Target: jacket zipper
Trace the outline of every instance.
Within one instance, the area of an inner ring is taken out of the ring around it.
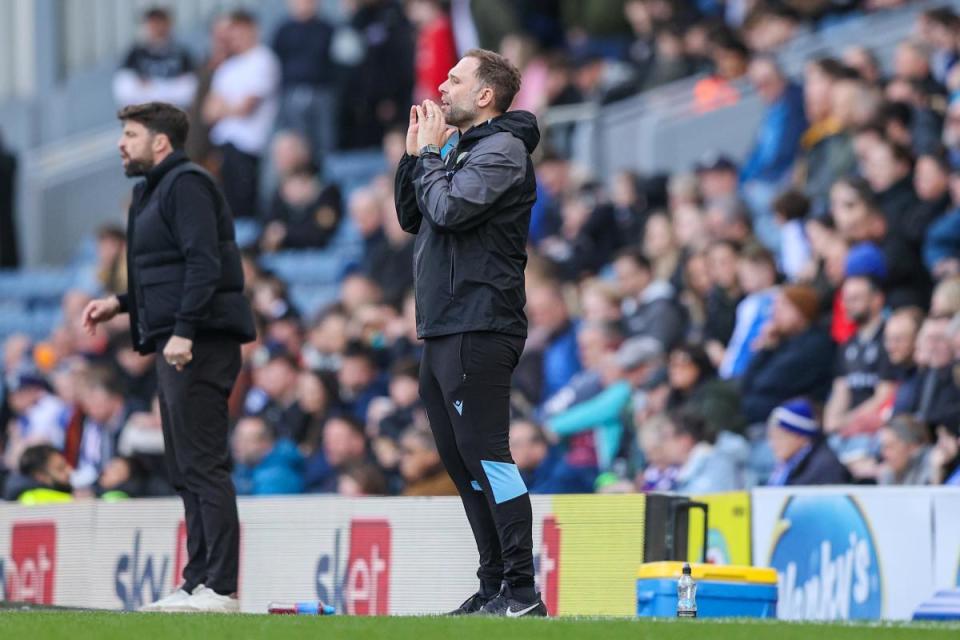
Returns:
[[[451,246],[451,253],[450,251],[451,259],[449,291],[451,301],[454,297],[455,272],[455,251],[453,246]]]

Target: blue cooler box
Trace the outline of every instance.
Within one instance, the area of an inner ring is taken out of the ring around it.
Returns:
[[[707,618],[720,617],[775,618],[777,602],[777,575],[774,569],[739,566],[723,566],[695,563],[691,563],[692,575],[697,585],[696,598],[698,617]],[[641,565],[636,585],[637,605],[637,615],[641,617],[676,617],[677,583],[682,572],[683,562],[657,562]]]

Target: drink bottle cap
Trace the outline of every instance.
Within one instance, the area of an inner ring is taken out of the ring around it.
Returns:
[[[691,575],[691,568],[689,564],[690,563],[684,563],[682,571],[683,575]]]

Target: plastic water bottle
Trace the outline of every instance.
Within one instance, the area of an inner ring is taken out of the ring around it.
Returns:
[[[271,602],[268,606],[268,613],[278,615],[334,615],[336,612],[334,607],[318,601],[288,603],[282,602]]]
[[[690,563],[685,563],[683,567],[682,574],[678,581],[677,590],[678,590],[677,613],[677,617],[686,618],[693,618],[697,617],[696,593],[696,584],[692,577]]]

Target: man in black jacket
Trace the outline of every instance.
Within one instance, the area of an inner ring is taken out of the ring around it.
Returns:
[[[252,311],[243,293],[243,276],[230,210],[211,176],[190,161],[182,151],[188,132],[187,114],[167,103],[150,103],[126,107],[117,115],[124,125],[119,147],[126,175],[146,178],[135,186],[128,218],[128,293],[91,302],[83,312],[83,324],[90,333],[120,313],[129,313],[134,346],[142,355],[158,351],[163,355],[156,360],[166,460],[171,480],[184,502],[189,560],[184,570],[182,586],[168,597],[146,606],[146,610],[235,612],[239,553],[239,528],[235,493],[229,466],[227,399],[241,367],[240,344],[255,339]]]
[[[420,376],[420,390],[442,460],[459,491],[478,546],[480,589],[457,609],[454,614],[485,613],[510,616],[546,615],[546,609],[535,590],[532,548],[532,516],[529,495],[509,449],[511,375],[522,351],[527,331],[524,276],[528,230],[536,186],[531,154],[540,140],[535,116],[526,112],[506,112],[520,86],[520,72],[502,56],[485,50],[471,50],[460,60],[440,86],[441,106],[429,101],[411,108],[406,148],[396,174],[396,204],[401,227],[416,236],[414,252],[415,293],[418,336],[425,341]],[[456,146],[448,139],[447,123],[457,128]]]

